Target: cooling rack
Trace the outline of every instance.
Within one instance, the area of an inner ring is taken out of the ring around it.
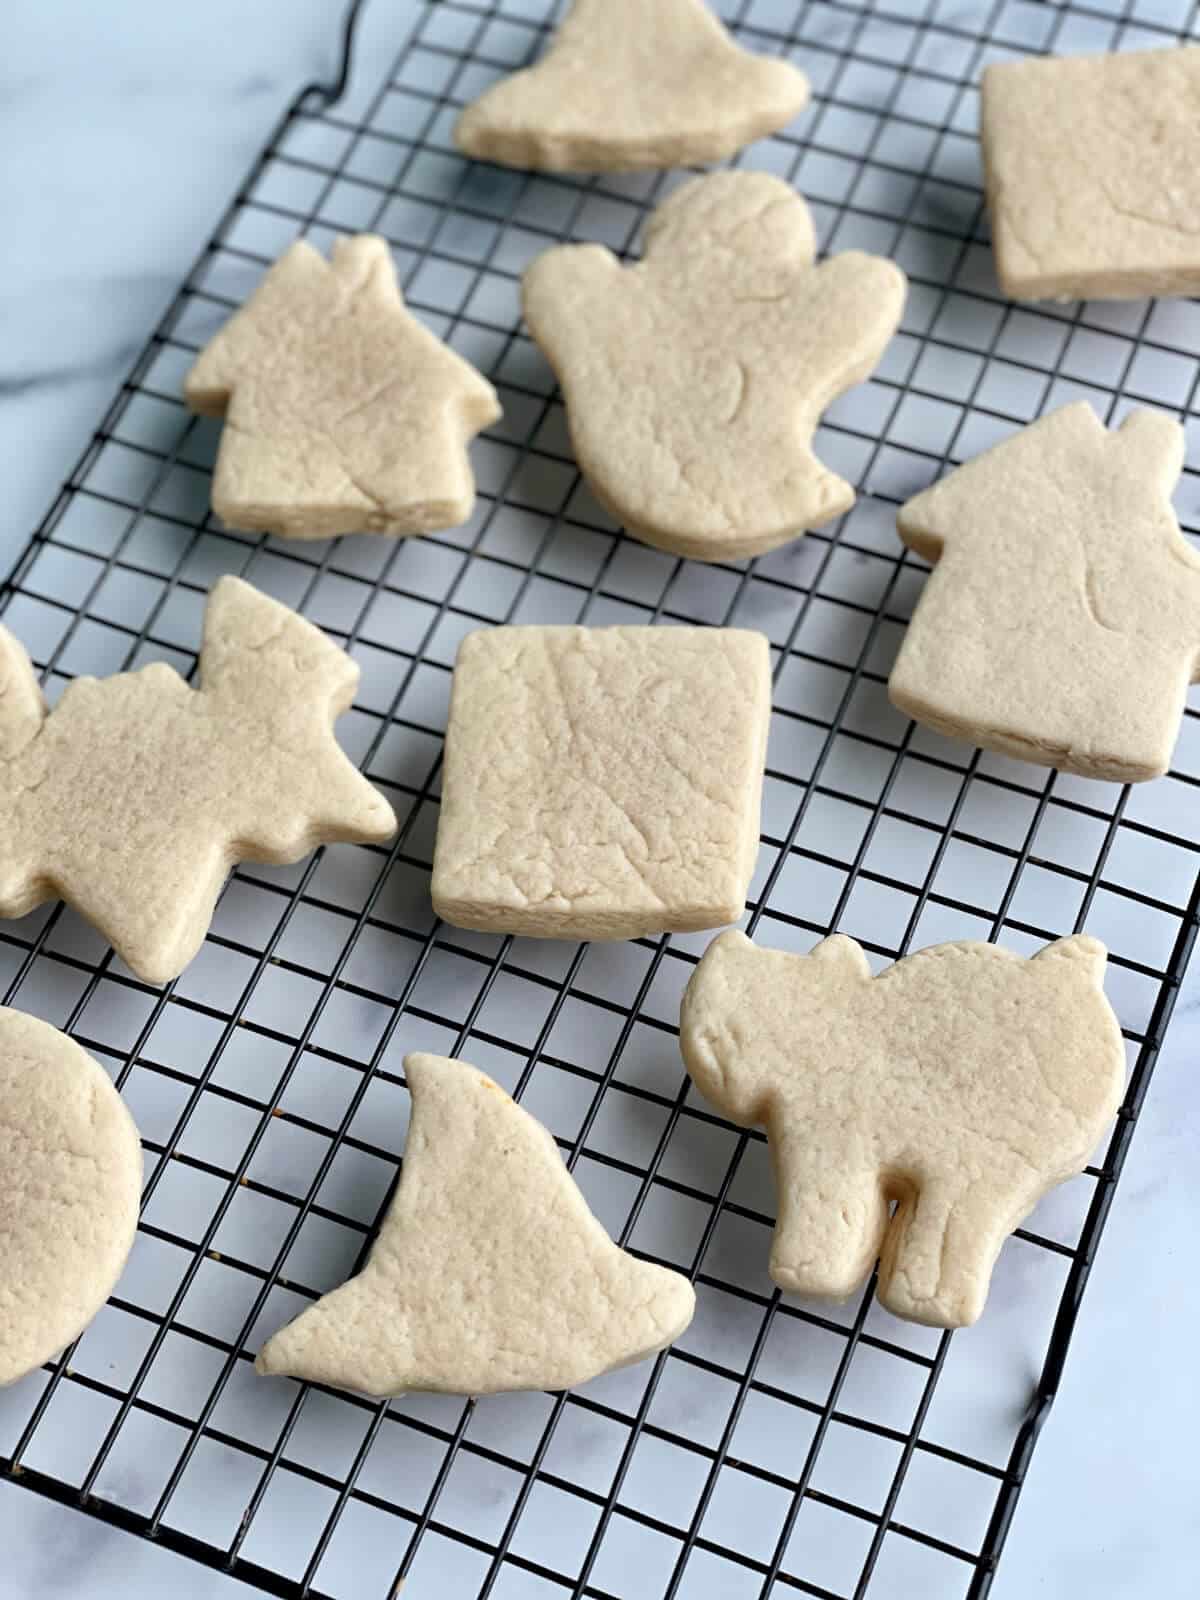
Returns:
[[[799,60],[814,83],[814,103],[795,125],[740,158],[791,179],[810,199],[824,249],[868,248],[897,258],[913,285],[903,328],[877,376],[830,409],[818,453],[863,491],[842,521],[758,562],[703,567],[626,540],[579,483],[552,378],[518,321],[517,278],[537,251],[568,237],[634,252],[640,224],[679,174],[576,180],[474,166],[453,151],[457,107],[539,50],[559,10],[547,0],[432,0],[389,70],[350,60],[354,5],[339,82],[305,89],[287,112],[12,574],[3,595],[4,622],[29,645],[53,697],[72,676],[164,660],[194,671],[204,593],[221,572],[241,572],[342,639],[363,666],[362,694],[341,735],[403,819],[392,848],[328,848],[295,869],[239,868],[197,961],[165,991],[139,983],[86,926],[59,905],[0,928],[3,998],[65,1027],[112,1071],[143,1132],[148,1174],[138,1243],[114,1299],[63,1358],[0,1395],[0,1464],[8,1478],[285,1597],[626,1596],[982,1597],[988,1591],[1035,1441],[1053,1400],[1093,1257],[1196,932],[1200,717],[1190,708],[1171,775],[1133,790],[1055,775],[948,744],[906,723],[886,703],[886,674],[924,572],[894,537],[895,506],[917,488],[1058,402],[1087,396],[1109,421],[1145,401],[1190,420],[1197,408],[1200,308],[1191,302],[1016,308],[997,293],[987,246],[976,137],[978,72],[988,60],[1027,53],[1171,44],[1196,34],[1196,7],[1167,0],[1064,6],[1009,0],[742,0],[717,6],[747,46]],[[675,1038],[678,1000],[704,938],[579,947],[462,934],[431,917],[428,879],[450,663],[464,633],[491,622],[737,623],[769,634],[777,677],[761,849],[746,926],[764,943],[804,950],[834,927],[861,939],[877,966],[944,937],[994,937],[1023,952],[1076,928],[1104,937],[1132,1069],[1127,1098],[1100,1162],[1047,1200],[1005,1248],[981,1325],[955,1337],[894,1322],[864,1294],[841,1308],[780,1296],[764,1273],[773,1201],[763,1139],[731,1130],[688,1089]],[[395,1180],[408,1112],[400,1058],[415,1047],[462,1055],[493,1074],[550,1126],[593,1207],[622,1244],[691,1273],[700,1302],[694,1327],[668,1354],[570,1393],[467,1401],[422,1395],[382,1404],[251,1373],[262,1337],[356,1268]],[[296,544],[229,534],[208,513],[216,427],[183,411],[180,382],[195,352],[291,239],[362,228],[390,238],[411,307],[497,384],[506,416],[474,449],[482,495],[468,527],[432,538]],[[1200,497],[1192,468],[1179,497],[1186,534],[1195,535]]]

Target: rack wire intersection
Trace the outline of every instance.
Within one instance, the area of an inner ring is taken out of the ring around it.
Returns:
[[[1052,5],[1013,0],[726,0],[717,6],[748,47],[791,56],[813,79],[815,102],[794,126],[741,158],[793,180],[812,204],[823,249],[865,247],[897,258],[913,285],[904,325],[877,376],[831,409],[816,445],[863,493],[840,523],[759,561],[704,568],[625,540],[580,485],[553,380],[518,320],[518,274],[539,250],[568,237],[635,253],[639,226],[679,174],[575,180],[468,164],[450,139],[456,110],[495,77],[534,58],[560,8],[550,0],[426,0],[391,71],[349,67],[355,0],[338,81],[297,95],[17,565],[2,595],[4,622],[29,645],[53,697],[70,678],[164,659],[193,672],[205,591],[221,572],[242,573],[342,639],[363,666],[362,692],[341,736],[403,818],[390,849],[329,848],[295,869],[239,868],[198,960],[165,991],[138,983],[89,929],[59,905],[0,929],[3,999],[63,1026],[111,1070],[143,1130],[148,1175],[138,1245],[112,1302],[64,1357],[0,1396],[0,1466],[7,1477],[280,1595],[383,1600],[398,1593],[505,1597],[981,1597],[987,1593],[1035,1442],[1055,1394],[1085,1282],[1198,926],[1198,844],[1184,832],[1200,780],[1200,716],[1191,708],[1170,777],[1132,790],[1067,778],[950,745],[905,723],[886,703],[885,678],[923,573],[894,537],[895,506],[944,470],[1065,399],[1089,397],[1108,421],[1140,402],[1193,418],[1200,381],[1200,308],[1195,303],[1018,308],[998,295],[987,248],[976,135],[978,74],[987,61],[1026,53],[1164,45],[1197,35],[1193,0]],[[675,1038],[678,1001],[704,937],[579,947],[469,935],[434,922],[427,883],[449,673],[458,640],[480,624],[580,620],[727,623],[762,628],[773,642],[776,688],[760,858],[747,925],[766,944],[806,949],[835,926],[863,941],[878,966],[944,937],[999,938],[1020,951],[1084,927],[1110,944],[1109,987],[1130,1048],[1130,1090],[1101,1163],[1048,1199],[1005,1248],[984,1322],[955,1338],[895,1323],[864,1294],[842,1309],[781,1297],[764,1273],[773,1201],[763,1139],[732,1130],[689,1092]],[[693,1274],[697,1322],[668,1354],[570,1393],[468,1401],[416,1395],[385,1405],[251,1373],[261,1338],[356,1267],[395,1180],[408,1111],[400,1060],[413,1047],[461,1055],[490,1071],[551,1127],[593,1207],[624,1245]],[[297,544],[226,533],[208,513],[215,426],[185,414],[180,382],[196,351],[290,240],[365,228],[390,238],[411,307],[497,384],[506,416],[475,448],[482,496],[469,526],[434,538]],[[1198,473],[1188,470],[1180,499],[1186,535],[1197,533]]]

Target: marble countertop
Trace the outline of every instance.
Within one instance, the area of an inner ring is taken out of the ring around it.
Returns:
[[[6,241],[0,273],[0,470],[7,501],[0,532],[0,565],[7,568],[75,460],[112,393],[296,84],[331,68],[336,41],[336,7],[313,0],[211,0],[199,9],[128,0],[103,8],[83,0],[55,0],[53,5],[9,7],[0,18],[0,137],[5,153]],[[1094,1270],[1061,1394],[1036,1454],[993,1592],[994,1600],[1086,1594],[1093,1600],[1192,1600],[1196,1586],[1193,1538],[1200,1481],[1194,1442],[1200,1430],[1200,1389],[1194,1357],[1200,1286],[1194,1263],[1200,1227],[1200,1101],[1193,1075],[1200,1044],[1200,969],[1185,987]],[[140,1540],[6,1484],[0,1484],[0,1594],[7,1600],[159,1596],[170,1591],[195,1600],[218,1600],[246,1589]],[[400,37],[399,3],[375,0],[367,28]]]

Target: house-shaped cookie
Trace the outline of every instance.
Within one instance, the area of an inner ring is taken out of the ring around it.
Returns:
[[[324,842],[383,842],[396,828],[391,808],[340,749],[331,725],[352,702],[359,675],[357,664],[312,624],[235,577],[221,578],[206,606],[198,690],[162,662],[102,680],[76,678],[52,710],[46,708],[28,656],[12,635],[0,630],[0,916],[20,918],[48,899],[64,898],[100,930],[136,974],[154,984],[175,978],[200,947],[229,869],[238,861],[294,863]]]
[[[936,731],[1014,757],[1091,777],[1127,782],[1152,778],[1167,770],[1190,683],[1197,677],[1200,658],[1200,558],[1183,539],[1170,501],[1185,452],[1182,427],[1163,415],[1138,410],[1110,433],[1085,402],[1053,413],[957,470],[907,503],[899,514],[900,535],[909,547],[936,565],[918,603],[888,683],[896,707]]]
[[[681,1013],[681,1044],[687,1069],[706,1098],[739,1125],[766,1127],[776,1179],[778,1214],[770,1261],[771,1276],[786,1291],[842,1299],[859,1287],[879,1259],[879,1298],[898,1315],[933,1326],[964,1327],[980,1316],[1002,1242],[1049,1189],[1082,1170],[1120,1101],[1125,1060],[1121,1030],[1103,991],[1105,948],[1087,936],[1060,938],[1028,960],[985,943],[967,942],[925,948],[873,977],[861,946],[843,935],[826,939],[807,955],[757,948],[741,933],[729,932],[712,942],[687,987]]]
[[[211,492],[214,510],[229,527],[309,539],[354,532],[417,534],[459,525],[470,517],[476,491],[466,449],[471,438],[501,415],[494,390],[470,365],[436,338],[405,307],[386,240],[367,235],[337,240],[328,262],[306,241],[297,242],[276,262],[249,300],[202,351],[186,379],[185,399],[197,413],[225,418]]]
[[[469,155],[520,168],[563,171],[617,171],[699,164],[719,160],[790,121],[808,102],[808,85],[803,73],[785,61],[757,56],[741,49],[702,0],[575,0],[541,62],[498,82],[465,110],[454,132],[459,147]]]
[[[529,329],[559,377],[577,461],[598,499],[638,538],[678,555],[707,560],[732,560],[763,553],[833,519],[854,504],[854,489],[817,459],[810,444],[823,408],[870,373],[900,321],[907,287],[903,273],[890,261],[853,250],[815,264],[815,236],[807,205],[789,185],[765,173],[721,172],[686,183],[655,211],[647,227],[643,260],[627,267],[599,245],[555,247],[535,260],[523,276],[523,307]]]

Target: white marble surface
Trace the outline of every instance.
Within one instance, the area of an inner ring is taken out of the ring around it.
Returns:
[[[25,1],[0,13],[0,129],[7,230],[0,274],[0,468],[6,492],[0,562],[6,567],[76,458],[102,408],[295,84],[330,65],[337,8],[312,0],[212,0],[200,9],[129,0],[102,9],[85,0]],[[1196,1591],[1194,1537],[1200,1478],[1194,1442],[1200,1427],[1200,1387],[1194,1357],[1200,1286],[1193,1264],[1200,1227],[1200,1105],[1192,1075],[1200,1044],[1200,980],[1186,988],[1093,1274],[1060,1399],[1040,1444],[993,1593],[1000,1600],[1085,1594],[1096,1600],[1191,1600]],[[56,1600],[60,1596],[137,1600],[172,1591],[195,1600],[247,1591],[159,1549],[0,1483],[0,1596],[8,1600]],[[403,4],[374,0],[369,23],[381,41],[399,38]],[[970,1375],[954,1393],[968,1404]],[[881,1600],[910,1600],[907,1586]]]

